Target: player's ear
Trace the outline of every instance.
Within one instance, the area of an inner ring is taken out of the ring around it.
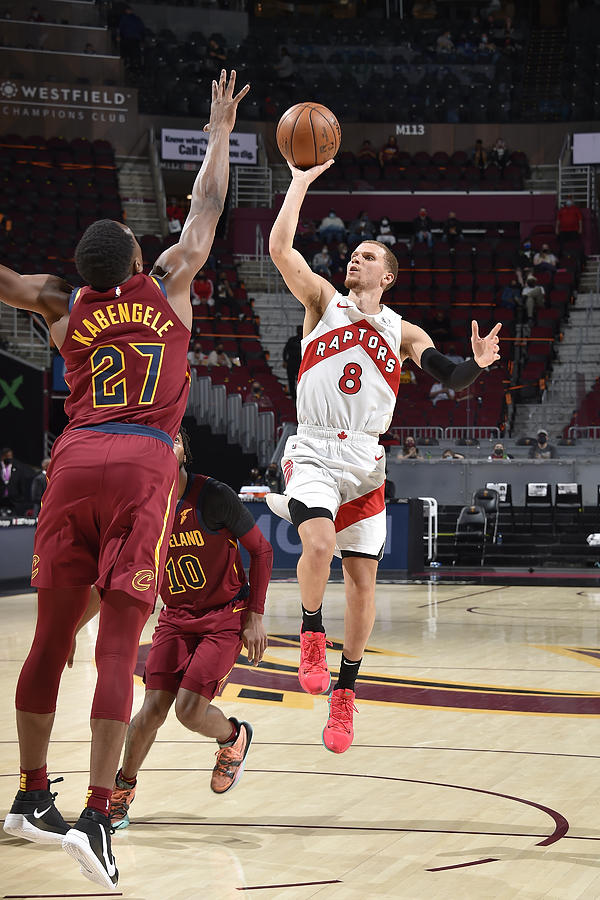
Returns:
[[[140,274],[143,270],[143,262],[141,258],[137,257],[134,260],[134,268],[135,274]]]

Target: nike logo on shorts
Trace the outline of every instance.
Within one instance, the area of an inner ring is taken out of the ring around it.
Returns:
[[[377,457],[376,455],[375,460],[378,461],[383,458],[384,454],[385,456],[385,451],[381,456]]]
[[[234,613],[248,609],[245,607],[234,607],[233,611]]]
[[[38,809],[35,809],[33,813],[34,817],[34,818],[38,819],[42,817],[51,809],[51,805],[42,811],[38,811]]]

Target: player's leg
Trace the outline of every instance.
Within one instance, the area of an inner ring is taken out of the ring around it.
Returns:
[[[90,780],[86,805],[79,819],[63,839],[63,848],[80,863],[82,873],[91,880],[113,890],[118,880],[118,871],[111,851],[109,810],[113,784],[131,712],[133,693],[133,674],[136,663],[140,634],[151,611],[151,605],[122,591],[107,590],[101,592],[101,601],[99,628],[96,646],[97,682],[91,714],[92,743],[91,747]]]
[[[346,598],[344,645],[338,678],[334,686],[330,699],[329,717],[323,732],[323,742],[326,748],[333,752],[340,753],[348,749],[353,739],[353,718],[355,694],[355,684],[365,648],[372,630],[375,618],[375,590],[378,559],[355,556],[346,556],[342,561]]]
[[[156,738],[157,732],[164,722],[175,699],[175,693],[168,690],[146,690],[142,707],[130,722],[125,741],[125,747],[122,764],[116,776],[110,803],[110,819],[113,827],[119,829],[127,827],[130,823],[128,812],[135,797],[138,773],[146,757]]]
[[[302,553],[297,566],[297,574],[302,606],[302,623],[300,641],[299,681],[305,691],[312,694],[324,693],[330,688],[331,679],[326,658],[326,635],[322,619],[322,602],[330,571],[336,540],[335,527],[332,519],[324,516],[327,510],[311,509],[291,499],[290,508],[302,542]],[[317,517],[302,520],[302,516],[321,513]]]
[[[61,676],[66,663],[77,624],[88,603],[89,591],[88,587],[38,590],[38,614],[35,634],[30,651],[21,671],[16,690],[16,715],[20,754],[20,788],[4,824],[4,830],[11,834],[39,843],[60,843],[69,827],[53,804],[57,793],[51,793],[46,768],[48,747],[54,719],[57,697]]]
[[[209,611],[202,617],[205,630],[183,676],[176,700],[175,712],[180,722],[190,730],[216,740],[219,748],[211,779],[211,789],[216,793],[225,793],[238,783],[242,775],[253,735],[253,728],[248,722],[226,717],[222,711],[212,702],[225,684],[237,660],[242,648],[242,610],[236,609],[235,601],[224,607]]]

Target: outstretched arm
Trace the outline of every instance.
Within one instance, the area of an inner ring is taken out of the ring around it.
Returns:
[[[269,253],[291,293],[308,309],[321,316],[335,292],[333,286],[323,278],[312,271],[305,259],[293,246],[301,207],[309,186],[319,175],[332,165],[333,159],[323,164],[303,171],[288,164],[292,174],[292,180],[289,186],[281,208],[271,230],[269,241]]]
[[[473,319],[471,340],[474,357],[456,365],[444,355],[435,349],[432,339],[421,327],[403,321],[401,354],[403,359],[409,357],[426,372],[446,387],[456,390],[462,390],[474,382],[481,373],[482,369],[490,365],[500,358],[498,336],[502,324],[497,323],[487,337],[480,337],[477,322]]]
[[[229,180],[229,136],[234,126],[238,104],[250,89],[248,84],[234,96],[236,73],[232,71],[228,81],[225,70],[221,70],[219,82],[213,81],[210,120],[205,129],[210,133],[205,157],[193,187],[190,209],[177,244],[164,251],[156,262],[153,271],[164,279],[170,303],[182,320],[188,324],[191,322],[190,285],[196,273],[205,263],[214,239],[216,227],[224,206]]]
[[[37,313],[43,316],[49,326],[68,313],[68,302],[72,287],[62,279],[48,274],[32,275],[22,275],[7,267],[0,265],[0,301],[9,306]]]

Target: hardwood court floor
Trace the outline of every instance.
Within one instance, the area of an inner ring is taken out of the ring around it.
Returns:
[[[238,665],[219,703],[227,713],[253,722],[255,737],[243,779],[233,792],[218,798],[208,789],[215,744],[189,734],[170,716],[140,775],[130,828],[113,836],[113,847],[121,875],[117,894],[133,900],[229,900],[246,896],[260,900],[407,900],[515,898],[600,898],[600,592],[577,588],[452,585],[379,585],[377,623],[362,668],[354,746],[341,757],[325,752],[320,738],[327,711],[326,698],[303,695],[296,680],[298,615],[297,586],[274,582],[269,591],[268,631],[273,636],[266,663],[257,671]],[[50,760],[51,772],[64,777],[57,803],[67,821],[78,817],[87,785],[89,704],[96,678],[92,654],[94,623],[80,636],[75,667],[64,675]],[[70,858],[59,849],[31,844],[1,834],[2,897],[102,896],[104,890],[83,878]],[[32,633],[35,606],[32,594],[0,597],[3,627],[0,636],[0,767],[3,815],[17,787],[17,752],[12,705],[13,688]],[[342,586],[331,585],[326,596],[326,625],[334,642],[343,636]],[[134,711],[140,707],[143,687],[136,685]],[[329,652],[333,669],[339,660],[339,649]],[[143,635],[149,641],[152,622]]]

